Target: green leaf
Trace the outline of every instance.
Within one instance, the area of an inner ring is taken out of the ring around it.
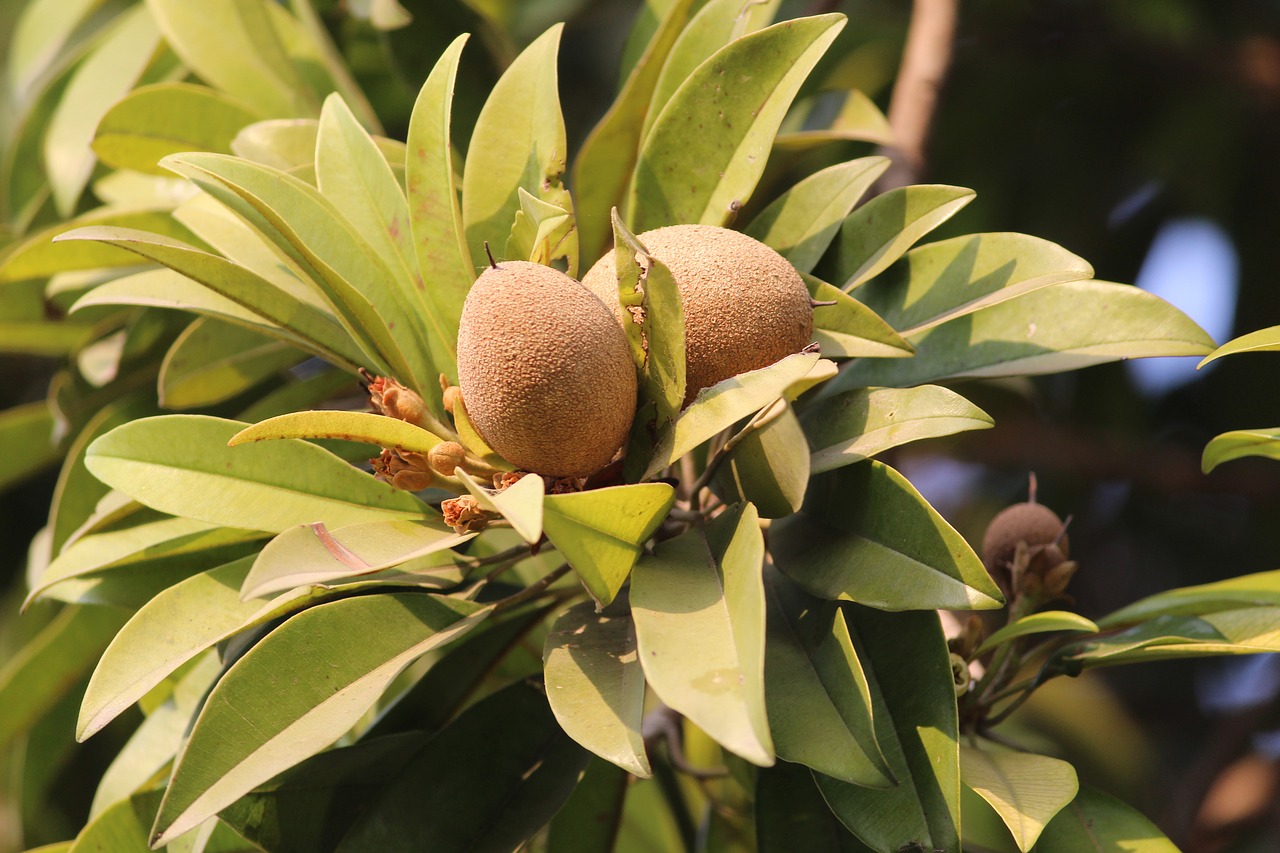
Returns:
[[[170,175],[157,164],[165,155],[186,151],[208,151],[231,153],[230,143],[240,129],[265,117],[251,107],[224,93],[206,87],[184,83],[159,83],[137,88],[113,104],[98,123],[92,144],[93,152],[108,166],[156,175]]]
[[[0,458],[0,491],[56,462],[63,456],[54,435],[54,418],[48,404],[44,400],[12,407],[0,412],[0,445],[7,450]]]
[[[443,439],[412,423],[376,413],[335,410],[294,412],[270,418],[247,427],[230,438],[228,446],[239,446],[261,441],[285,439],[340,439],[425,454],[441,443]]]
[[[573,793],[548,826],[547,849],[563,853],[603,853],[607,851],[620,851],[620,841],[622,814],[631,778],[624,769],[593,757]]]
[[[857,89],[848,89],[845,94],[844,101],[837,116],[823,128],[808,130],[789,130],[792,125],[790,119],[775,141],[774,151],[782,155],[793,156],[811,151],[830,143],[851,141],[870,142],[894,148],[896,142],[892,129],[886,117],[871,98]],[[807,99],[816,105],[816,97]]]
[[[1158,297],[1128,285],[1091,281],[1065,283],[1042,289],[943,324],[907,338],[916,350],[915,358],[897,360],[861,360],[850,365],[838,378],[826,386],[825,393],[871,385],[909,386],[923,384],[943,378],[1011,376],[1061,372],[1127,358],[1205,354],[1214,343],[1192,320]]]
[[[242,323],[251,322],[259,329],[277,328],[282,336],[309,351],[345,365],[359,365],[371,360],[331,315],[306,304],[252,272],[221,257],[154,233],[113,226],[83,227],[59,236],[60,241],[95,241],[125,250],[136,259],[137,255],[167,266],[233,304],[205,299],[188,285],[178,285],[171,294],[161,287],[174,281],[168,276],[122,279],[94,288],[73,307],[73,311],[87,306],[120,302],[165,307],[196,306],[199,311]],[[89,243],[74,243],[70,245],[93,245]]]
[[[1060,649],[1052,668],[1074,673],[1080,668],[1179,658],[1258,653],[1280,651],[1280,608],[1272,605],[1216,611],[1198,616],[1180,615],[1159,615],[1120,633],[1077,641]]]
[[[582,746],[604,759],[637,776],[647,778],[651,775],[641,730],[644,707],[645,680],[638,656],[635,626],[628,615],[610,616],[597,614],[592,602],[581,602],[559,615],[547,637],[544,650],[546,690],[551,709],[565,732]]]
[[[1032,753],[982,749],[961,745],[960,750],[961,780],[991,805],[1006,824],[1020,850],[1027,853],[1035,843],[1050,820],[1076,796],[1079,786],[1074,768],[1068,762]]]
[[[310,43],[299,23],[278,4],[254,0],[207,0],[197,5],[180,0],[148,0],[147,4],[167,42],[193,72],[210,85],[243,101],[267,116],[280,117],[316,115],[320,106],[316,93],[308,87],[294,62],[308,61],[321,66],[318,49]]]
[[[818,354],[803,352],[789,356],[767,367],[733,376],[699,392],[696,398],[672,423],[660,430],[654,451],[642,479],[653,477],[700,444],[745,417],[759,411],[786,394],[790,388],[820,367]]]
[[[676,499],[674,489],[664,482],[600,488],[585,492],[546,495],[543,505],[543,528],[548,538],[578,575],[598,604],[604,606],[611,603],[642,554],[644,543],[654,534]]]
[[[22,7],[14,24],[8,45],[6,69],[8,78],[7,85],[15,106],[29,106],[29,100],[40,94],[42,84],[47,85],[52,77],[74,54],[86,34],[84,24],[105,0],[33,0]]]
[[[581,247],[587,257],[596,257],[604,252],[608,234],[605,220],[606,212],[623,204],[643,137],[642,129],[652,118],[651,98],[673,47],[685,31],[691,12],[697,4],[694,0],[680,0],[670,5],[638,60],[627,75],[618,95],[583,143],[573,164],[573,183],[581,216]]]
[[[245,424],[199,415],[170,415],[130,422],[95,440],[86,453],[86,466],[99,479],[155,509],[216,524],[252,527],[274,532],[318,520],[334,528],[365,521],[424,518],[430,510],[414,496],[380,482],[318,446],[294,439],[230,448],[226,444]]]
[[[122,529],[93,534],[79,538],[64,549],[31,584],[28,601],[35,599],[60,582],[108,569],[129,566],[161,558],[189,555],[262,538],[266,535],[252,530],[232,528],[184,518],[162,517],[158,520],[144,521]]]
[[[135,229],[166,236],[172,239],[198,243],[198,239],[186,228],[174,221],[168,210],[99,208],[85,214],[50,227],[32,236],[5,255],[0,263],[0,285],[29,279],[46,278],[64,272],[139,265],[138,255],[112,246],[89,242],[53,243],[54,237],[81,227],[96,226]]]
[[[801,273],[813,301],[819,303],[814,310],[814,339],[826,357],[837,358],[873,357],[878,358],[901,358],[913,356],[914,351],[910,344],[874,312],[841,290],[806,273]]]
[[[0,748],[6,748],[54,707],[60,699],[79,686],[112,637],[125,622],[128,614],[115,608],[71,606],[64,609],[0,668],[0,700],[6,712],[0,716]]]
[[[279,534],[261,550],[242,586],[242,597],[249,599],[296,588],[330,583],[344,578],[368,575],[414,561],[422,580],[443,587],[461,581],[462,577],[453,555],[440,553],[470,540],[475,534],[458,535],[450,528],[436,521],[417,522],[390,520],[348,525],[331,532],[321,523],[299,525]],[[441,559],[428,561],[439,565],[428,566],[420,559],[439,553]]]
[[[991,233],[963,236],[922,246],[907,253],[901,264],[855,290],[858,299],[906,336],[955,318],[1051,285],[1088,279],[1094,273],[1087,262],[1046,240],[1015,233]]]
[[[574,233],[574,221],[571,212],[558,205],[543,201],[525,191],[523,187],[517,187],[517,194],[519,205],[505,248],[505,257],[525,260],[550,267],[559,257],[567,257],[562,251],[573,243],[565,240]]]
[[[918,848],[958,853],[960,783],[957,712],[949,655],[938,617],[935,613],[890,614],[844,605],[872,690],[877,739],[899,784],[891,789],[850,785],[820,774],[814,776],[827,804],[848,829],[871,848],[882,852]]]
[[[1016,638],[1038,633],[1064,631],[1096,633],[1100,630],[1099,626],[1089,619],[1069,611],[1053,610],[1030,614],[1005,625],[986,638],[974,653],[975,657]]]
[[[455,39],[440,57],[418,95],[409,124],[406,176],[410,221],[420,270],[430,271],[430,282],[424,294],[444,328],[449,342],[456,344],[457,330],[464,300],[476,273],[467,244],[454,176],[452,148],[450,142],[452,101],[460,54],[467,38],[465,34]],[[456,380],[456,372],[450,372],[450,380]]]
[[[801,764],[845,782],[872,787],[888,787],[897,783],[876,741],[869,687],[842,613],[836,608],[822,608],[775,571],[765,570],[765,588],[768,605],[766,653],[766,693],[769,723],[779,758]]]
[[[67,357],[81,351],[94,340],[100,330],[90,325],[64,321],[41,322],[10,322],[0,321],[0,353],[48,357]]]
[[[186,671],[173,687],[173,692],[159,707],[152,709],[119,751],[99,781],[90,810],[91,819],[102,813],[107,807],[126,799],[143,788],[165,768],[179,749],[187,727],[205,694],[223,668],[216,654],[207,654]],[[143,830],[144,835],[154,817],[154,807]]]
[[[1239,430],[1227,432],[1213,438],[1205,447],[1202,458],[1202,471],[1207,474],[1222,463],[1243,457],[1256,456],[1280,460],[1280,428],[1269,428],[1262,430]]]
[[[1002,606],[1004,598],[969,545],[925,500],[900,473],[880,462],[869,461],[812,477],[802,512],[776,521],[771,530],[771,551],[779,568],[808,591],[824,599],[844,599],[885,610],[939,609],[992,609]]]
[[[625,226],[615,208],[611,212],[615,248],[613,253],[624,327],[640,372],[640,408],[647,401],[653,401],[659,424],[646,423],[639,417],[633,429],[649,431],[656,426],[664,426],[681,411],[686,395],[685,319],[678,287],[667,266],[651,254]]]
[[[160,592],[133,615],[102,654],[83,697],[76,733],[80,742],[90,737],[171,674],[204,651],[242,631],[258,626],[329,596],[324,589],[299,589],[268,602],[241,600],[239,590],[253,560],[252,555],[190,577]]]
[[[161,791],[147,791],[121,801],[107,809],[92,820],[83,828],[70,848],[68,853],[91,853],[108,850],[118,853],[149,853],[148,830],[161,797]]]
[[[355,232],[366,241],[390,273],[390,281],[399,293],[399,302],[409,309],[399,317],[387,316],[387,321],[409,324],[417,328],[429,351],[428,363],[436,372],[456,373],[456,329],[435,313],[435,305],[426,295],[427,286],[420,268],[406,197],[390,167],[367,132],[363,129],[340,96],[333,94],[326,99],[320,120],[316,154],[317,187],[334,205]]]
[[[971,201],[976,195],[972,190],[944,185],[916,185],[892,189],[872,199],[847,217],[841,227],[827,270],[827,277],[845,291],[869,281],[905,254],[917,241],[947,220]]]
[[[560,730],[540,691],[519,682],[473,706],[424,746],[402,770],[389,780],[387,787],[336,846],[337,852],[410,849],[429,839],[433,853],[515,850],[549,821],[569,797],[590,757]]]
[[[196,320],[173,342],[161,366],[158,384],[161,405],[170,409],[189,409],[212,405],[231,399],[302,361],[306,356],[286,342],[239,326],[205,318]]]
[[[485,243],[494,251],[504,247],[519,207],[518,188],[523,188],[533,196],[572,211],[572,205],[561,183],[567,160],[567,146],[557,87],[557,55],[562,26],[558,23],[529,45],[507,69],[492,90],[475,124],[463,172],[462,214],[473,270],[487,266]],[[569,273],[576,276],[577,255],[575,235]]]
[[[890,159],[876,156],[853,160],[823,169],[805,178],[781,195],[752,220],[744,232],[775,249],[802,273],[811,272],[825,253],[843,222],[858,201],[889,166]]]
[[[756,833],[759,853],[791,853],[800,849],[812,853],[869,853],[869,849],[847,830],[831,812],[818,789],[811,773],[805,767],[781,761],[773,767],[759,770],[756,775],[755,810]]]
[[[646,138],[633,177],[625,210],[628,224],[636,233],[675,223],[723,224],[749,199],[763,171],[770,147],[787,109],[804,80],[843,27],[845,18],[838,13],[784,22],[732,42],[702,64],[683,82],[663,109]]]
[[[804,432],[790,405],[776,403],[764,416],[725,445],[726,453],[711,485],[716,494],[728,504],[749,500],[764,518],[780,518],[798,511],[802,504],[810,473],[810,458]]]
[[[1250,574],[1215,582],[1164,591],[1137,601],[1098,620],[1099,628],[1106,629],[1128,625],[1165,615],[1198,615],[1251,606],[1280,606],[1280,570]]]
[[[764,672],[765,642],[765,602],[760,570],[765,546],[754,507],[749,504],[722,514],[703,528],[696,528],[656,546],[653,555],[643,557],[632,572],[631,603],[641,662],[649,685],[665,703],[688,718],[729,751],[763,767],[774,763],[775,755],[766,714]]]
[[[1078,795],[1049,824],[1041,835],[1036,850],[1040,853],[1178,853],[1178,849],[1155,825],[1129,806],[1091,787],[1082,786]]]
[[[1199,368],[1223,356],[1247,352],[1266,352],[1280,350],[1280,325],[1254,331],[1234,339],[1215,349],[1201,360],[1197,366]]]
[[[99,121],[112,104],[127,94],[142,76],[161,47],[160,35],[148,10],[140,5],[123,13],[115,20],[101,42],[74,72],[54,112],[45,137],[43,151],[45,164],[57,209],[63,217],[71,216],[94,168],[95,158],[90,145]]]
[[[258,229],[305,271],[334,307],[351,337],[384,360],[392,372],[426,398],[437,417],[444,417],[439,405],[440,389],[419,327],[409,321],[394,323],[395,318],[411,316],[412,308],[404,300],[391,272],[366,240],[347,223],[333,203],[313,187],[283,172],[226,155],[192,153],[170,156],[163,161],[165,166],[185,175]]]
[[[499,492],[487,489],[461,469],[456,469],[456,475],[482,508],[502,515],[525,541],[532,546],[542,538],[543,524],[545,483],[540,475],[527,474],[505,489]]]
[[[222,677],[206,701],[178,761],[155,823],[153,843],[165,843],[202,822],[272,776],[331,744],[353,726],[406,664],[469,630],[486,616],[491,609],[468,601],[411,593],[351,597],[313,607],[289,619],[247,652]],[[289,690],[263,692],[261,685],[288,678]]]
[[[645,115],[641,139],[647,138],[657,118],[679,88],[693,73],[696,68],[728,44],[771,23],[779,5],[778,0],[765,0],[761,2],[748,2],[744,0],[709,0],[679,33],[679,37],[666,60],[661,66],[661,74],[655,86]]]
[[[866,388],[847,391],[821,400],[805,408],[800,417],[812,451],[811,463],[814,473],[821,473],[870,458],[891,448],[915,441],[955,434],[962,431],[989,428],[995,424],[990,416],[955,392],[938,386],[927,385],[909,389]]]

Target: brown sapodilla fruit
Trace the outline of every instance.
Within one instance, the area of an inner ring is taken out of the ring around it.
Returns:
[[[1007,567],[1014,557],[1018,543],[1024,541],[1029,547],[1046,546],[1056,543],[1061,555],[1059,561],[1069,555],[1069,542],[1064,530],[1063,522],[1055,512],[1042,504],[1031,502],[1023,502],[1006,507],[991,520],[984,535],[982,545],[983,561],[988,570],[994,574]]]
[[[555,477],[585,477],[608,464],[626,439],[634,415],[637,387],[634,363],[624,332],[601,300],[575,280],[550,267],[523,261],[506,261],[486,269],[469,289],[460,320],[457,353],[460,391],[473,425],[493,450],[522,470]]]
[[[762,368],[801,350],[812,341],[813,309],[805,284],[792,265],[773,249],[740,232],[709,225],[674,225],[638,234],[639,242],[671,271],[679,290],[685,317],[686,368],[686,406],[700,390],[742,372]],[[583,278],[583,283],[606,302],[619,320],[625,320],[618,297],[615,257],[611,251],[598,261]]]

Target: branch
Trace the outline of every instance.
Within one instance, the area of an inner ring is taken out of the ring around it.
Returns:
[[[878,183],[881,191],[917,182],[925,168],[925,150],[939,92],[950,64],[957,19],[958,0],[913,0],[913,9],[899,72],[889,107],[888,118],[895,140],[895,147],[885,152],[894,155],[894,163]]]

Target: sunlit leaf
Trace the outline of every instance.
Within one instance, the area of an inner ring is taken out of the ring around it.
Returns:
[[[631,602],[641,662],[649,685],[666,704],[683,714],[728,750],[759,765],[769,766],[775,759],[767,718],[764,693],[765,603],[761,572],[764,544],[755,509],[748,504],[719,516],[704,528],[697,528],[658,545],[652,555],[641,559],[632,573]]]
[[[1083,786],[1074,800],[1063,809],[1044,830],[1036,847],[1038,853],[1178,853],[1178,849],[1153,823],[1129,806],[1095,789]]]
[[[1280,350],[1280,326],[1275,326],[1254,331],[1234,339],[1215,349],[1204,358],[1197,366],[1202,367],[1211,362],[1224,356],[1247,352],[1266,352]]]
[[[7,85],[16,106],[24,106],[30,96],[38,93],[38,84],[47,83],[52,73],[67,60],[76,45],[84,36],[81,26],[106,0],[33,0],[23,6],[10,35],[6,59]]]
[[[800,382],[820,364],[816,353],[797,353],[764,368],[733,376],[699,392],[693,402],[670,424],[660,431],[653,456],[644,472],[643,480],[652,477],[703,442],[742,419],[762,409],[781,397],[796,383]]]
[[[675,490],[663,482],[602,488],[584,492],[546,495],[543,506],[543,528],[548,538],[578,575],[591,594],[601,606],[609,604],[617,594],[641,555],[644,544],[654,533],[674,503]]]
[[[1097,624],[1104,629],[1128,625],[1164,615],[1198,615],[1243,607],[1280,606],[1280,570],[1249,574],[1211,583],[1168,590],[1149,596],[1122,608],[1098,620]]]
[[[430,511],[415,496],[380,482],[318,446],[294,439],[229,447],[227,443],[245,424],[199,415],[171,415],[130,422],[97,439],[86,453],[86,465],[97,478],[158,510],[218,524],[245,526],[277,533],[298,524],[320,521],[334,528],[367,520],[420,519]]]
[[[991,377],[1060,372],[1128,358],[1204,354],[1213,347],[1213,340],[1188,317],[1160,298],[1129,285],[1091,281],[1064,283],[1033,292],[907,337],[916,350],[915,358],[892,360],[858,360],[826,387],[826,392],[873,385],[916,386],[948,377]]]
[[[779,568],[808,591],[823,598],[850,600],[884,610],[936,609],[994,609],[1003,603],[1002,596],[971,547],[896,470],[874,460],[812,477],[802,512],[774,522],[771,532],[771,551]]]
[[[200,242],[189,230],[173,220],[167,209],[125,210],[110,208],[100,208],[58,224],[35,234],[5,255],[0,263],[0,284],[38,278],[45,278],[64,272],[103,268],[137,266],[140,262],[136,254],[108,245],[91,242],[53,243],[53,237],[81,227],[95,226],[135,229],[194,244]]]
[[[200,319],[191,324],[171,346],[162,364],[158,385],[161,404],[168,409],[190,409],[224,402],[295,365],[307,356],[286,342],[251,330],[210,319]]]
[[[696,68],[674,93],[646,137],[632,182],[625,211],[628,224],[636,233],[675,223],[723,224],[749,199],[764,169],[768,151],[789,105],[802,83],[844,25],[844,16],[832,14],[784,22],[734,41]]]
[[[650,101],[673,46],[686,30],[690,14],[697,4],[696,0],[679,0],[670,4],[641,55],[624,80],[618,95],[583,143],[573,164],[573,184],[580,213],[580,242],[585,256],[595,258],[605,250],[609,231],[606,216],[608,211],[623,204],[642,140],[642,128],[652,119]]]
[[[209,151],[229,153],[231,141],[241,128],[263,118],[261,114],[234,98],[216,90],[186,83],[161,83],[137,88],[112,105],[97,125],[92,145],[94,153],[107,165],[157,175],[170,175],[157,164],[166,155],[183,151]]]
[[[939,185],[913,185],[892,189],[870,200],[847,217],[841,227],[830,262],[823,268],[829,278],[845,291],[865,283],[887,268],[904,254],[922,237],[944,222],[975,198],[975,192],[963,188]]]
[[[440,57],[417,96],[408,130],[408,155],[406,163],[406,179],[411,227],[420,269],[430,273],[425,295],[449,335],[450,342],[455,343],[462,306],[475,273],[466,239],[454,176],[450,138],[452,103],[460,53],[467,38],[465,34],[455,39]]]
[[[853,207],[891,163],[886,157],[866,157],[822,169],[800,181],[768,206],[750,224],[744,232],[776,250],[801,272],[811,272],[823,255]]]
[[[421,594],[404,593],[351,597],[313,607],[289,619],[241,657],[220,680],[206,701],[180,756],[156,821],[153,842],[165,843],[208,818],[262,782],[332,743],[354,725],[403,667],[426,652],[465,633],[487,615],[490,609],[468,601]],[[289,690],[264,693],[260,685],[288,677]]]
[[[901,263],[878,278],[855,289],[853,295],[906,336],[918,333],[943,322],[1054,284],[1090,279],[1093,271],[1087,262],[1053,243],[1027,235],[1008,233],[990,233],[964,236],[922,246],[907,253]]]
[[[330,531],[322,524],[304,524],[282,532],[264,547],[242,585],[242,595],[245,600],[304,586],[329,583],[344,578],[368,575],[412,561],[420,568],[423,581],[434,578],[441,587],[460,581],[462,576],[452,555],[441,553],[472,539],[474,534],[459,535],[438,521],[396,521],[392,520],[349,525]],[[425,567],[421,558],[440,553],[439,566]]]
[[[811,298],[815,302],[813,335],[823,355],[832,358],[874,357],[879,358],[901,358],[913,356],[914,351],[909,343],[881,318],[868,308],[841,290],[807,273],[801,273]]]
[[[804,409],[800,418],[812,452],[811,464],[815,474],[871,458],[891,448],[914,441],[944,436],[967,430],[990,428],[994,423],[990,416],[961,396],[946,388],[929,385],[911,389],[867,388],[844,392],[824,399]]]
[[[936,613],[889,614],[844,605],[870,682],[877,739],[899,784],[889,789],[851,785],[819,774],[814,775],[827,804],[848,829],[875,851],[894,851],[917,848],[959,853],[960,787],[957,710],[948,651]]]
[[[775,141],[774,150],[781,154],[792,155],[806,152],[830,143],[853,141],[870,142],[890,147],[895,146],[896,142],[892,129],[887,118],[871,98],[858,89],[849,89],[845,94],[844,102],[835,118],[826,126],[808,130],[784,128]]]
[[[110,850],[114,853],[147,853],[151,849],[148,842],[149,829],[162,795],[162,791],[147,791],[123,800],[108,808],[89,822],[81,831],[69,849],[69,853],[91,853],[102,850]]]
[[[1261,653],[1280,651],[1280,609],[1273,605],[1218,610],[1200,615],[1159,615],[1126,630],[1096,638],[1086,638],[1063,647],[1056,657],[1055,669],[1074,673],[1081,667],[1124,664],[1178,658]]]
[[[487,267],[486,242],[493,252],[503,249],[519,207],[518,188],[572,212],[572,205],[561,183],[567,160],[567,146],[557,87],[556,61],[562,27],[558,23],[529,45],[509,67],[495,85],[478,117],[467,154],[463,176],[462,215],[473,268]],[[576,234],[571,252],[570,276],[577,274]]]
[[[629,616],[597,615],[592,602],[583,602],[562,613],[551,627],[544,649],[546,690],[550,706],[562,728],[583,747],[637,776],[648,778],[651,774],[641,731],[644,704],[645,682],[637,652],[635,627]]]
[[[237,446],[260,441],[282,439],[340,439],[425,454],[444,440],[412,423],[376,413],[338,410],[320,410],[289,413],[263,420],[236,433],[228,442],[229,446]]]
[[[988,636],[974,652],[975,656],[980,655],[1003,644],[1019,637],[1040,633],[1063,631],[1096,633],[1100,630],[1098,625],[1084,617],[1069,611],[1053,610],[1030,614],[1007,624]]]
[[[1202,471],[1207,474],[1223,462],[1251,456],[1280,459],[1280,428],[1271,428],[1263,430],[1239,430],[1227,432],[1213,438],[1205,447],[1202,458]]]
[[[155,21],[144,6],[139,5],[120,15],[102,41],[75,71],[54,112],[44,142],[44,160],[58,210],[65,217],[72,214],[96,162],[90,144],[99,121],[110,106],[127,93],[139,81],[161,44]]]
[[[531,545],[539,541],[542,535],[545,485],[542,477],[536,474],[527,474],[505,489],[499,492],[488,489],[460,468],[456,474],[473,497],[475,497],[482,508],[499,514],[508,521],[520,536]]]
[[[1077,795],[1078,783],[1074,768],[1067,762],[1034,753],[979,748],[962,745],[960,749],[960,766],[962,782],[975,791],[995,809],[1010,831],[1019,849],[1025,853],[1034,845],[1048,822]]]

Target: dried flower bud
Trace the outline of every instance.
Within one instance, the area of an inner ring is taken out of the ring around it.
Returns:
[[[375,477],[403,490],[410,491],[419,491],[430,486],[434,477],[425,457],[418,453],[394,449],[384,449],[379,457],[370,460]]]
[[[450,385],[444,389],[442,398],[443,406],[446,412],[453,414],[458,400],[461,398],[461,392],[459,387]]]
[[[396,418],[419,426],[423,425],[426,408],[424,400],[417,393],[391,378],[371,375],[366,372],[365,376],[369,381],[370,404],[374,411],[385,416]]]
[[[449,525],[459,534],[482,531],[497,516],[481,508],[475,497],[471,495],[464,495],[457,498],[442,501],[441,508],[445,523]]]
[[[447,441],[437,445],[428,452],[427,457],[430,467],[436,472],[444,476],[452,476],[456,468],[463,464],[466,454],[465,449],[457,442]]]
[[[525,476],[526,472],[500,472],[494,474],[492,479],[494,490],[500,492],[510,487]]]

